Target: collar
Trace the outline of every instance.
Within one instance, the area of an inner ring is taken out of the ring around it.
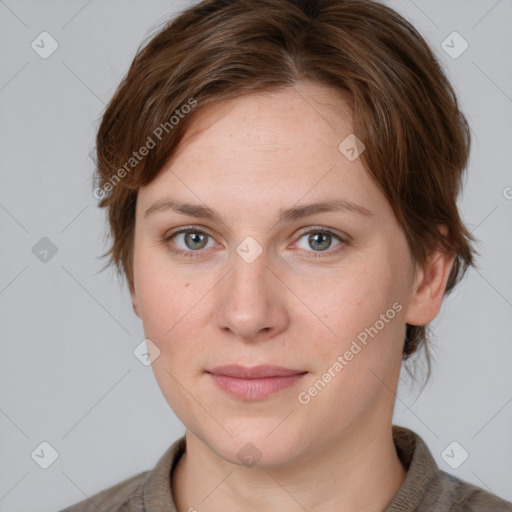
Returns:
[[[425,443],[420,436],[411,430],[401,426],[393,425],[392,430],[393,438],[398,456],[407,470],[407,474],[405,479],[401,486],[384,512],[402,512],[405,510],[414,511],[420,506],[427,491],[427,489],[438,476],[439,469],[430,451]]]

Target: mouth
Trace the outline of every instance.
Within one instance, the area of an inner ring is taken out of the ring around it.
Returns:
[[[211,370],[207,370],[207,373],[215,375],[221,375],[229,377],[245,379],[256,379],[276,377],[286,377],[294,375],[303,374],[308,372],[302,370],[298,370],[272,365],[261,365],[249,367],[238,365],[227,365],[215,367]]]
[[[308,372],[299,370],[270,365],[261,365],[252,367],[248,367],[237,365],[218,366],[205,372],[211,376],[218,388],[236,398],[244,400],[261,400],[266,398],[273,394],[291,387],[297,383]]]

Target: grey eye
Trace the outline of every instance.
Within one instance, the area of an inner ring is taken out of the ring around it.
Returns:
[[[176,245],[181,249],[187,250],[200,250],[206,248],[208,242],[211,237],[206,233],[200,231],[194,230],[188,230],[174,234],[171,238],[183,237],[184,247],[176,241]]]
[[[306,240],[307,247],[301,246],[298,241],[297,244],[301,249],[309,250],[312,249],[316,252],[322,252],[330,248],[333,241],[340,239],[337,236],[327,231],[321,231],[317,230],[315,231],[311,231],[302,235],[299,240],[299,241],[307,237],[307,242]]]

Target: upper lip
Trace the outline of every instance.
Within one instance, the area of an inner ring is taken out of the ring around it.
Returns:
[[[293,369],[272,365],[261,365],[249,367],[238,365],[225,365],[219,366],[207,371],[208,373],[233,377],[238,378],[253,379],[269,377],[277,377],[294,375],[307,373],[304,371]]]

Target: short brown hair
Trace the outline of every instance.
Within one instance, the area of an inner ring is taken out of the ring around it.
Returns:
[[[449,293],[460,280],[478,252],[470,244],[475,240],[460,218],[456,202],[470,150],[470,129],[459,107],[455,93],[428,45],[411,24],[390,8],[370,0],[206,0],[189,8],[163,26],[140,47],[127,73],[107,107],[97,134],[96,151],[95,196],[100,198],[99,207],[107,207],[112,245],[105,254],[133,288],[133,250],[137,189],[153,180],[174,152],[197,112],[209,105],[247,94],[290,87],[299,81],[310,81],[335,88],[344,95],[352,108],[354,133],[367,147],[360,157],[367,172],[387,198],[406,235],[413,260],[423,266],[429,253],[436,248],[456,254],[445,292]],[[407,325],[403,354],[404,360],[422,346],[428,355],[426,326]],[[134,151],[151,144],[150,139],[155,143],[143,158],[134,159]],[[446,238],[437,230],[440,224],[447,225],[449,234]],[[166,134],[157,141],[154,134],[157,127]],[[184,105],[194,103],[187,114]]]

